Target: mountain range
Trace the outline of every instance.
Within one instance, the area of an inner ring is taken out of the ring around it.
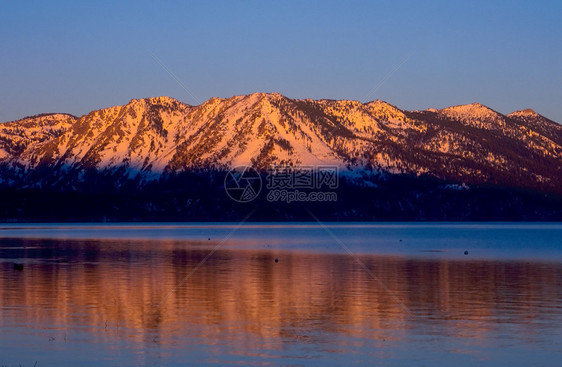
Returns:
[[[240,165],[252,166],[260,171],[279,165],[303,166],[334,165],[339,167],[340,174],[353,178],[354,185],[362,186],[374,176],[378,181],[400,176],[413,180],[432,180],[445,186],[468,190],[473,187],[512,189],[557,196],[562,194],[562,126],[529,109],[522,110],[505,115],[479,103],[419,111],[406,111],[379,100],[366,103],[348,100],[326,100],[292,99],[276,93],[255,93],[223,99],[212,98],[198,106],[192,106],[168,97],[134,99],[125,105],[96,110],[80,117],[62,113],[38,115],[0,124],[0,186],[5,190],[36,190],[61,192],[78,191],[94,177],[104,177],[104,187],[116,189],[124,186],[137,191],[168,178],[191,172],[221,172]]]

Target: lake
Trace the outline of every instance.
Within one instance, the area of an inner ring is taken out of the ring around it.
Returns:
[[[556,365],[562,358],[562,223],[349,223],[227,224],[223,223],[136,224],[0,224],[0,366],[86,366],[231,364],[236,365],[370,365],[467,366]]]

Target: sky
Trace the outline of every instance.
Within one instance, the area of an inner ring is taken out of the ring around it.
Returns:
[[[372,100],[380,99],[407,110],[434,108],[479,102],[505,114],[528,107],[558,122],[562,121],[562,2],[556,1],[252,1],[54,1],[20,1],[2,2],[0,14],[0,121],[8,121],[39,113],[66,112],[80,116],[96,109],[126,104],[130,99],[166,95],[196,106],[211,97],[225,97],[256,92],[278,92],[292,98]]]

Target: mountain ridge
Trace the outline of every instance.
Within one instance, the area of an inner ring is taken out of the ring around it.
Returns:
[[[146,97],[134,98],[124,105],[116,105],[108,107],[104,107],[90,112],[116,107],[125,106],[135,101],[153,101],[166,100],[178,102],[191,107],[195,107],[200,106],[210,101],[217,100],[229,100],[238,97],[245,97],[255,95],[278,96],[289,99],[300,101],[337,101],[356,102],[360,104],[366,105],[374,103],[382,103],[390,106],[399,109],[397,106],[383,100],[377,99],[365,102],[361,102],[357,100],[339,99],[318,99],[304,98],[306,99],[291,98],[277,92],[253,92],[255,93],[248,94],[234,95],[230,97],[212,97],[198,105],[191,105],[173,97],[170,97],[165,95],[153,97]],[[453,105],[439,109],[433,108],[428,108],[424,110],[405,110],[410,112],[423,111],[441,111],[457,107],[462,107],[475,105],[484,107],[504,116],[508,116],[518,114],[526,114],[537,115],[547,119],[548,118],[538,113],[531,108],[525,108],[505,114],[497,111],[486,105],[476,102],[471,102],[473,103],[465,104]],[[65,112],[49,112],[26,116],[18,119],[1,122],[0,123],[1,124],[20,121],[37,117],[52,115],[65,115],[77,118],[87,115],[87,114],[80,116]]]
[[[226,98],[213,98],[194,106],[166,96],[131,99],[127,104],[95,110],[79,117],[68,114],[43,114],[0,124],[0,163],[2,183],[12,185],[44,185],[53,181],[53,177],[67,177],[68,181],[77,180],[83,172],[93,169],[145,180],[194,169],[227,169],[240,165],[249,165],[261,170],[274,165],[338,165],[341,171],[371,171],[393,174],[427,175],[440,179],[469,184],[504,185],[550,191],[562,192],[562,126],[529,109],[518,111],[505,115],[479,103],[453,106],[438,110],[407,111],[380,100],[373,101],[292,99],[278,93],[254,93]],[[38,178],[34,171],[46,172],[51,179]]]

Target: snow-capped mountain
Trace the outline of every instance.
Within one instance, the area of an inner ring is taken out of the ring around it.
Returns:
[[[478,103],[451,107],[439,110],[405,111],[379,100],[366,103],[347,100],[296,100],[274,93],[257,93],[223,99],[213,98],[198,106],[192,106],[168,97],[162,97],[131,100],[128,104],[94,111],[80,117],[64,114],[47,114],[0,124],[0,162],[2,183],[10,185],[31,185],[83,179],[85,173],[94,170],[127,178],[139,178],[145,181],[178,172],[196,169],[224,169],[241,165],[249,165],[263,170],[273,165],[339,165],[343,171],[364,171],[429,175],[440,179],[472,184],[506,185],[562,192],[562,126],[528,109],[504,115]]]

